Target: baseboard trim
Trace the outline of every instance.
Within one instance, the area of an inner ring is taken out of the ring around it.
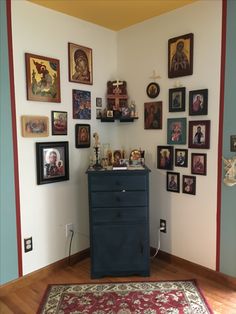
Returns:
[[[40,280],[44,278],[50,274],[66,266],[68,266],[68,261],[69,261],[68,257],[65,258],[49,265],[31,273],[5,284],[0,286],[0,296],[3,296],[18,289],[26,286],[36,281],[36,280]],[[89,248],[72,255],[70,258],[70,265],[72,265],[90,256],[90,250]]]
[[[170,254],[163,251],[159,251],[156,258],[164,261],[169,263],[170,264],[178,266],[184,269],[193,273],[209,279],[219,283],[230,288],[235,289],[236,289],[236,278],[219,272],[200,265],[186,260]],[[151,254],[155,254],[155,249],[151,247]]]

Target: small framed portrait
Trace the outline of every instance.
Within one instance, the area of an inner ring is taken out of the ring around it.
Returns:
[[[67,135],[67,112],[61,111],[52,111],[51,114],[52,131],[52,135]]]
[[[91,119],[91,92],[89,91],[77,90],[73,89],[72,91],[73,107],[73,119]]]
[[[206,175],[207,173],[207,154],[203,153],[192,153],[191,156],[191,173],[193,174],[202,175]]]
[[[173,146],[157,146],[157,168],[161,169],[172,170],[173,168]]]
[[[113,118],[113,110],[107,110],[107,117],[109,118]]]
[[[182,180],[182,193],[195,195],[196,193],[196,178],[195,176],[183,175],[182,178],[183,182]]]
[[[38,185],[57,182],[62,181],[69,180],[69,157],[68,142],[41,142],[36,144],[36,153],[37,175],[37,183]]]
[[[152,102],[144,103],[144,128],[147,129],[162,129],[162,101],[158,101],[156,102]]]
[[[25,115],[21,117],[22,135],[24,137],[47,137],[49,134],[49,121],[48,117],[44,116],[29,116]]]
[[[61,102],[60,87],[60,61],[57,59],[27,53],[25,54],[26,70],[26,78],[27,96],[27,100],[35,101],[50,102],[54,102],[58,103]]]
[[[169,112],[176,112],[185,111],[185,99],[186,89],[185,87],[181,87],[179,88],[169,89]]]
[[[166,187],[167,191],[175,192],[179,193],[180,191],[180,174],[176,172],[167,172],[166,181]]]
[[[102,98],[101,97],[97,97],[96,100],[96,107],[102,107]]]
[[[192,75],[193,71],[193,35],[194,34],[191,33],[169,39],[168,42],[168,77],[171,78],[179,77],[183,76]]]
[[[121,161],[123,157],[122,154],[121,150],[114,150],[113,153],[113,166],[119,166],[121,165]]]
[[[167,119],[167,143],[170,144],[186,144],[186,118],[171,118]]]
[[[175,166],[180,167],[188,167],[188,150],[186,149],[175,149]]]
[[[84,84],[92,85],[93,83],[93,76],[92,53],[92,49],[90,48],[75,44],[71,43],[68,43],[68,54],[69,80],[70,82],[74,82]]]
[[[231,152],[235,152],[236,150],[236,135],[231,135],[230,138],[230,150]]]
[[[203,89],[201,90],[190,91],[189,93],[189,115],[207,115],[208,113],[208,89]]]
[[[195,121],[189,121],[189,148],[193,148],[208,149],[210,148],[210,120],[197,120]]]
[[[96,119],[101,119],[102,117],[102,109],[96,109]]]
[[[150,98],[155,98],[159,95],[160,91],[160,87],[156,82],[152,82],[149,84],[148,85],[146,89],[147,96]]]
[[[90,147],[90,140],[91,136],[90,131],[90,125],[88,124],[76,124],[75,127],[75,147],[78,148],[85,148]]]

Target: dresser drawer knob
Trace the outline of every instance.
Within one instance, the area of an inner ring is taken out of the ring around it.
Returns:
[[[127,191],[124,189],[123,188],[122,193],[125,193]]]

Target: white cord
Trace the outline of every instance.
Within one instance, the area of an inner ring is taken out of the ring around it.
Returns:
[[[155,258],[157,255],[160,249],[160,234],[161,230],[164,230],[164,227],[159,227],[158,230],[158,244],[154,255],[150,257],[152,258],[151,259]]]

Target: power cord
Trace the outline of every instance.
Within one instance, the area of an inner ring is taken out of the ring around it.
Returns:
[[[162,226],[158,228],[158,244],[155,252],[153,256],[149,257],[152,259],[154,259],[157,255],[160,249],[160,232],[165,230],[165,226]]]
[[[68,264],[71,265],[71,250],[72,242],[74,235],[74,231],[72,230],[70,230],[71,234],[71,237],[69,247],[69,253],[68,260]]]

